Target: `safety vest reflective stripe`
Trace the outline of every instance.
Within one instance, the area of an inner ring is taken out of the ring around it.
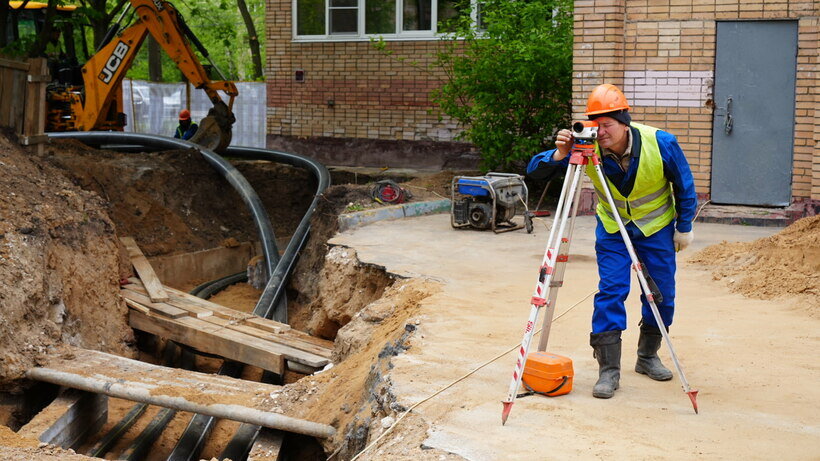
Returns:
[[[673,203],[671,200],[667,200],[662,206],[648,213],[640,218],[632,219],[639,228],[643,228],[651,223],[654,219],[664,215],[666,213],[671,209],[673,209]]]
[[[629,202],[632,207],[638,207],[645,204],[650,202],[670,192],[668,184],[664,184],[655,192],[643,197],[637,198]]]

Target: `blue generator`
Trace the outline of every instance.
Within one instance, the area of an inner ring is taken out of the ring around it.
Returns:
[[[524,179],[521,175],[505,173],[495,173],[491,172],[484,176],[455,176],[452,181],[451,218],[451,224],[453,228],[472,228],[484,230],[489,229],[496,233],[504,232],[524,228],[526,223],[520,224],[512,220],[518,214],[525,215],[528,192]],[[532,225],[526,225],[528,232],[532,232]]]

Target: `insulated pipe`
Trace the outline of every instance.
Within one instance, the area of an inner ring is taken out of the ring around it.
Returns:
[[[269,217],[261,200],[251,186],[238,170],[226,160],[214,152],[199,145],[183,140],[157,135],[117,132],[74,132],[46,133],[51,138],[73,138],[88,144],[115,144],[138,145],[165,150],[176,149],[197,149],[212,167],[229,182],[249,208],[258,231],[266,266],[267,274],[272,274],[274,268],[280,260],[274,234]]]
[[[276,161],[312,171],[318,182],[316,193],[313,200],[298,226],[285,250],[281,259],[272,272],[268,282],[255,308],[253,313],[287,324],[287,311],[279,301],[283,298],[285,287],[285,281],[295,263],[296,257],[306,243],[310,226],[310,220],[318,202],[320,195],[330,186],[330,175],[325,166],[317,161],[301,155],[250,147],[229,147],[226,152],[227,156],[247,159]]]

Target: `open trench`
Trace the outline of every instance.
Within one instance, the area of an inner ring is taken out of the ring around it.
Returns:
[[[287,283],[288,315],[290,326],[334,342],[332,369],[310,376],[290,371],[280,378],[286,384],[272,409],[335,426],[337,433],[331,440],[317,440],[306,436],[288,435],[280,459],[324,459],[332,453],[335,459],[349,459],[364,447],[369,437],[403,409],[396,401],[387,377],[391,358],[405,349],[415,329],[413,319],[418,303],[438,289],[433,282],[397,279],[382,268],[360,264],[353,249],[326,246],[327,241],[337,230],[337,216],[348,205],[368,195],[364,188],[341,185],[326,190],[316,204],[308,240]],[[253,241],[253,232],[241,231],[242,225],[222,219],[228,214],[242,215],[242,211],[213,198],[182,193],[185,184],[175,184],[146,163],[115,160],[124,164],[104,175],[95,175],[94,161],[56,155],[48,159],[81,188],[105,198],[119,235],[136,235],[148,254],[159,255],[167,252],[195,250],[214,242],[230,247],[235,241]],[[273,227],[284,248],[295,223],[311,197],[311,179],[297,169],[277,170],[272,181],[270,166],[248,161],[239,167],[250,180],[260,185],[263,200],[273,216]],[[0,394],[0,405],[4,410],[4,424],[15,430],[25,426],[58,395],[59,389],[53,385],[15,380],[10,392]],[[157,460],[167,459],[192,415],[178,411],[139,459]],[[220,457],[241,425],[223,419],[217,422],[201,451],[190,459]],[[108,451],[97,456],[118,459],[163,410],[150,406]],[[120,191],[111,181],[124,175],[147,177],[146,184],[157,178],[172,190],[164,197]],[[95,434],[75,447],[77,453],[86,453],[134,406],[131,402],[109,399],[109,421]],[[240,310],[251,311],[260,292],[240,283],[212,299]],[[137,331],[134,340],[126,340],[126,345],[138,344],[140,359],[159,363],[166,343]],[[187,366],[214,373],[221,365],[220,359],[195,355]],[[198,168],[191,168],[190,158],[171,156],[194,181],[208,175]],[[262,370],[245,366],[240,377],[252,380],[264,379]],[[194,232],[184,233],[184,220],[188,227],[218,229],[212,236]],[[203,205],[210,212],[223,206],[217,218],[201,215]],[[81,323],[85,320],[81,315],[65,315],[69,321]],[[59,454],[57,447],[38,447]],[[0,449],[9,442],[0,436]],[[230,195],[222,189],[211,195]],[[297,216],[283,217],[288,209]],[[136,216],[141,219],[124,219],[124,215]],[[109,152],[101,155],[113,158],[118,156]],[[197,199],[212,202],[198,205]],[[247,215],[238,221],[248,223]],[[174,196],[180,203],[170,204]]]

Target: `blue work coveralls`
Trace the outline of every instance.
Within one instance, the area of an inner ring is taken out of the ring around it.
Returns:
[[[697,207],[697,198],[690,167],[675,137],[669,133],[658,130],[656,135],[663,164],[664,175],[672,185],[677,217],[669,224],[650,236],[645,236],[633,222],[626,223],[625,227],[638,255],[646,266],[662,294],[663,302],[658,304],[659,311],[666,327],[672,324],[674,311],[676,262],[673,238],[675,228],[680,232],[690,232]],[[631,261],[625,245],[619,232],[607,233],[598,216],[595,245],[599,277],[599,292],[595,295],[592,322],[592,334],[627,329],[625,303],[630,289],[631,273]],[[631,126],[632,144],[631,160],[627,171],[623,172],[617,160],[609,156],[604,156],[601,163],[604,173],[622,195],[628,196],[633,187],[640,160],[641,148],[640,132]],[[542,168],[567,167],[570,155],[558,163],[552,160],[555,149],[536,154],[528,163],[527,174],[531,174]],[[658,326],[644,295],[642,293],[642,321],[650,326]]]

